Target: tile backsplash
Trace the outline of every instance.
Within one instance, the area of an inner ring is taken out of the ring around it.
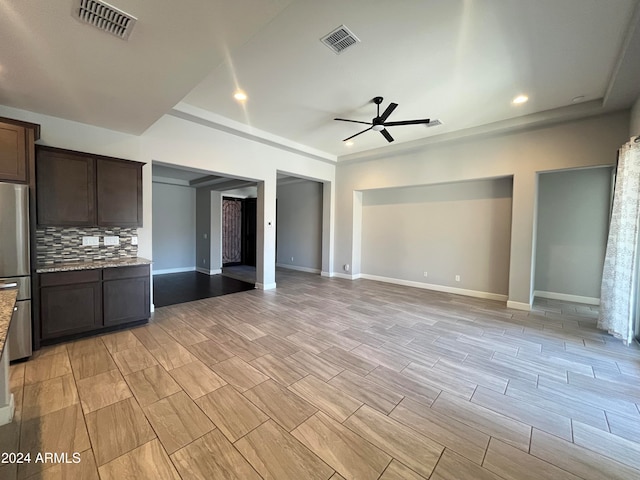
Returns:
[[[132,237],[137,235],[137,228],[105,227],[41,227],[36,230],[37,245],[36,243],[37,263],[46,265],[65,262],[71,262],[90,261],[119,258],[137,257],[138,245],[132,245]],[[85,235],[100,237],[99,246],[82,246],[82,239]],[[119,236],[119,245],[104,245],[104,236]]]

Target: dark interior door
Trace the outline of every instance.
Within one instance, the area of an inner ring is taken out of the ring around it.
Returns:
[[[243,200],[242,217],[242,263],[246,265],[256,266],[256,254],[257,240],[256,235],[257,213],[257,198],[247,198]]]

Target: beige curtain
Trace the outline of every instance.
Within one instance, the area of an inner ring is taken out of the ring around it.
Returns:
[[[640,220],[640,137],[636,137],[622,147],[619,152],[612,215],[604,264],[601,291],[601,302],[598,327],[607,331],[627,344],[634,339],[634,319],[637,302],[638,262],[638,252]]]

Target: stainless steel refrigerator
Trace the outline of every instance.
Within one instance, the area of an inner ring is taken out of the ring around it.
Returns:
[[[8,336],[10,360],[15,360],[31,356],[32,351],[31,290],[29,237],[29,212],[28,203],[29,191],[27,185],[0,183],[0,288],[19,288],[17,300]]]

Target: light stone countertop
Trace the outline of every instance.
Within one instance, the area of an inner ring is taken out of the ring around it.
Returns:
[[[4,350],[4,349],[11,320],[13,313],[18,291],[17,287],[10,289],[6,289],[0,290],[0,358]]]
[[[72,271],[97,269],[117,267],[121,267],[141,265],[147,265],[153,262],[149,260],[141,257],[135,257],[131,258],[119,258],[80,262],[73,262],[37,265],[36,273],[48,273]]]

